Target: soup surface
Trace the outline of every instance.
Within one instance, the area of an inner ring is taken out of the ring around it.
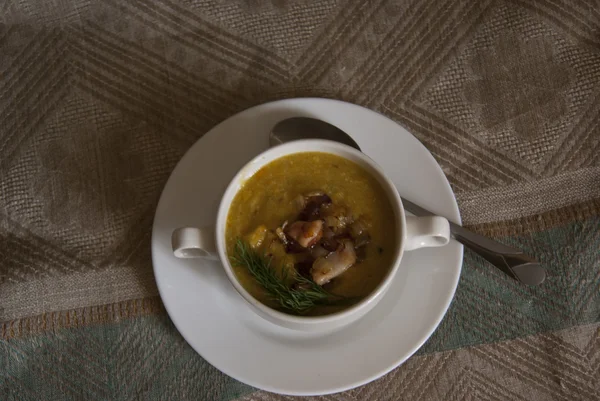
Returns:
[[[371,293],[383,279],[391,267],[397,240],[395,232],[396,221],[392,207],[383,189],[376,179],[356,163],[335,155],[319,152],[305,152],[282,157],[263,167],[244,183],[231,204],[227,219],[226,238],[228,255],[234,255],[240,240],[256,252],[266,257],[277,274],[287,285],[302,289],[292,278],[297,274],[306,277],[330,293],[355,302]],[[281,306],[256,278],[246,265],[239,263],[231,263],[240,282],[256,299],[278,310]],[[301,313],[310,315],[323,315],[348,307],[349,302],[339,302],[334,305],[317,305]]]

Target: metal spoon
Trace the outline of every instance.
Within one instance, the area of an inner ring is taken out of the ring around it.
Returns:
[[[545,280],[546,274],[545,269],[534,259],[518,249],[507,246],[496,241],[470,231],[457,224],[450,222],[451,233],[455,239],[471,249],[508,275],[516,280],[528,285],[539,285]],[[273,127],[269,137],[270,145],[275,146],[287,142],[300,139],[325,139],[340,142],[361,150],[357,143],[347,134],[340,129],[324,121],[312,118],[300,117],[295,117],[282,120]],[[424,216],[433,215],[433,213],[401,197],[405,209],[417,216]]]

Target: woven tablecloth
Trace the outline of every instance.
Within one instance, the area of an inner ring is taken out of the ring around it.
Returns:
[[[322,400],[600,400],[600,2],[577,0],[516,1],[211,0],[161,1],[89,0],[3,0],[0,11],[0,400],[281,400],[289,398],[258,391],[220,373],[192,350],[172,325],[159,299],[150,261],[150,234],[153,215],[161,190],[179,157],[212,126],[245,108],[275,99],[310,96],[345,100],[379,111],[408,129],[431,151],[448,177],[457,197],[465,226],[523,249],[542,262],[549,275],[540,287],[521,286],[467,250],[458,290],[446,317],[426,345],[402,366],[371,384]]]

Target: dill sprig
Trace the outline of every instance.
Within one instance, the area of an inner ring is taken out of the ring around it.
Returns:
[[[260,254],[254,250],[242,240],[238,239],[235,246],[234,255],[230,258],[235,265],[246,267],[256,280],[265,290],[271,298],[279,304],[281,308],[290,311],[301,314],[318,305],[336,304],[345,299],[340,296],[333,295],[311,280],[297,273],[293,273],[294,285],[290,286],[288,284],[289,274],[287,269],[282,269],[282,275],[278,275],[276,271],[271,264],[272,258]]]

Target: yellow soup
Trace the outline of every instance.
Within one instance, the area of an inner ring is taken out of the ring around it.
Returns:
[[[268,256],[279,275],[287,269],[283,277],[289,281],[305,258],[301,253],[287,253],[283,243],[267,248],[265,237],[270,239],[273,244],[277,238],[275,231],[283,226],[289,228],[291,222],[297,221],[303,205],[297,202],[306,195],[317,192],[327,194],[334,208],[345,210],[354,221],[360,221],[363,227],[367,227],[369,242],[356,252],[362,256],[342,274],[322,286],[329,293],[356,301],[370,294],[381,282],[390,269],[396,245],[394,212],[386,194],[377,180],[357,164],[339,156],[321,152],[304,152],[282,157],[263,167],[244,183],[231,204],[227,219],[226,236],[228,255],[234,255],[237,241],[241,239],[254,247],[255,251]],[[265,290],[245,266],[234,265],[234,270],[242,286],[256,298],[267,305],[280,309],[278,304]],[[338,311],[348,306],[344,303],[331,306],[317,306],[303,313],[309,315],[322,315]],[[328,218],[324,218],[323,226],[327,229]]]

